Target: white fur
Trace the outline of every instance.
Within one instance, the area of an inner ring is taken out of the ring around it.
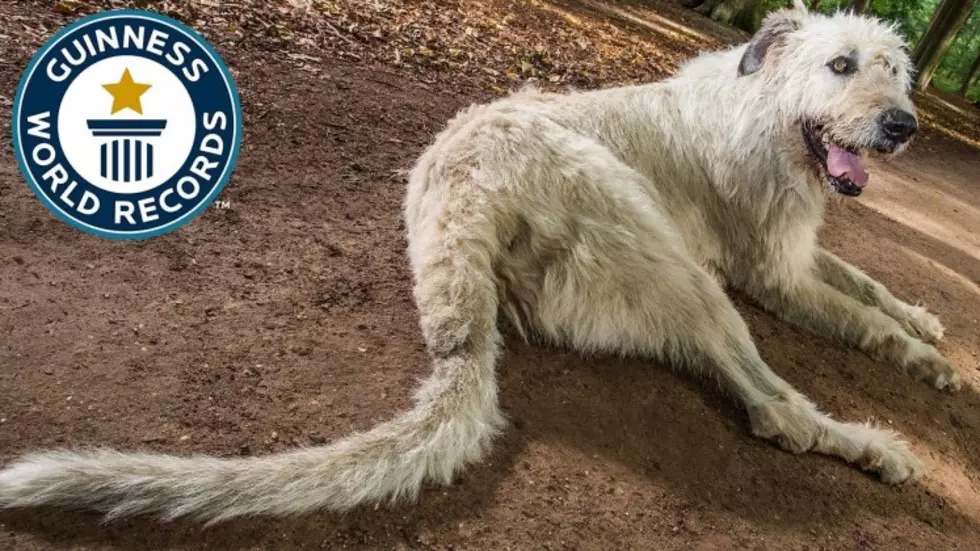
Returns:
[[[940,388],[957,388],[960,378],[933,347],[918,339],[940,339],[942,327],[927,311],[897,301],[883,286],[816,245],[828,185],[804,149],[799,126],[802,119],[821,120],[835,138],[862,145],[878,133],[877,114],[890,107],[913,111],[908,96],[909,63],[901,41],[889,26],[854,15],[816,16],[799,7],[768,16],[758,37],[777,37],[757,72],[738,77],[737,68],[747,46],[698,57],[668,82],[567,95],[526,91],[489,105],[471,107],[452,120],[412,170],[405,209],[421,326],[436,368],[412,410],[371,430],[321,447],[265,457],[233,460],[113,452],[52,452],[29,455],[0,471],[0,504],[7,507],[52,506],[95,508],[114,516],[143,513],[217,521],[240,515],[301,513],[318,509],[344,510],[366,502],[414,497],[426,480],[447,484],[460,466],[480,458],[503,423],[497,404],[494,368],[499,348],[498,309],[524,334],[532,333],[585,350],[663,357],[720,380],[748,410],[753,433],[796,453],[811,451],[837,456],[895,483],[920,477],[924,466],[892,432],[831,420],[768,368],[758,354],[745,325],[722,290],[722,284],[738,288],[781,317],[809,330],[857,346]],[[844,79],[825,66],[834,56],[857,52],[860,71]]]

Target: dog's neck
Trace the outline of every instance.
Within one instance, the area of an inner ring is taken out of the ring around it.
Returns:
[[[724,87],[712,86],[717,80],[705,79],[700,82],[703,94],[716,97],[716,101],[681,102],[682,116],[686,123],[695,127],[703,126],[703,120],[714,120],[709,139],[696,145],[703,150],[701,154],[726,161],[705,163],[716,168],[710,176],[720,193],[733,200],[738,200],[764,211],[769,209],[771,203],[788,194],[805,195],[808,201],[812,199],[815,185],[819,192],[819,182],[811,176],[797,122],[791,120],[789,115],[783,112],[777,100],[758,78],[738,77]],[[674,81],[680,85],[674,93],[684,93],[683,87],[690,86],[682,72]]]

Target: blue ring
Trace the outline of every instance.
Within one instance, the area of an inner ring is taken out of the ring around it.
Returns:
[[[195,219],[214,202],[229,180],[236,164],[242,140],[243,127],[241,106],[236,84],[222,57],[203,37],[191,28],[169,17],[145,10],[123,10],[106,11],[81,18],[58,31],[34,55],[20,79],[16,92],[12,112],[13,147],[18,166],[32,191],[57,218],[83,232],[105,238],[119,241],[145,239],[173,231]],[[67,215],[44,194],[24,161],[25,155],[19,140],[19,123],[22,95],[28,80],[35,67],[51,48],[59,42],[60,38],[80,27],[101,20],[122,17],[130,17],[156,20],[180,31],[204,49],[211,57],[221,72],[232,100],[235,117],[233,144],[227,165],[221,177],[212,190],[210,196],[183,217],[160,228],[126,233],[108,231],[83,224]]]

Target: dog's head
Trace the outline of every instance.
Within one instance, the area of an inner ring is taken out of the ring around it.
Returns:
[[[746,47],[738,68],[739,77],[759,79],[768,101],[782,114],[787,131],[791,133],[789,149],[805,160],[836,192],[850,196],[860,195],[868,179],[863,160],[869,152],[892,154],[903,150],[917,130],[915,111],[910,96],[912,70],[904,41],[893,27],[873,18],[844,13],[827,16],[812,14],[797,0],[795,9],[777,11],[768,16]]]

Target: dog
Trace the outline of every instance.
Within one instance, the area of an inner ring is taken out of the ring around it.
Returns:
[[[152,512],[166,519],[188,516],[209,523],[246,515],[289,515],[324,509],[342,511],[366,503],[415,498],[425,482],[448,484],[461,467],[482,458],[506,422],[498,406],[495,367],[502,344],[497,317],[505,317],[518,332],[585,351],[660,358],[719,380],[747,411],[752,433],[794,453],[813,452],[839,457],[894,484],[918,479],[925,468],[897,434],[868,425],[834,421],[767,367],[723,288],[735,288],[780,318],[820,335],[854,346],[939,389],[958,389],[960,376],[930,343],[942,339],[944,328],[933,314],[898,300],[882,285],[819,246],[816,235],[828,196],[859,196],[867,183],[866,155],[896,155],[908,145],[918,127],[910,96],[911,68],[904,42],[890,25],[857,14],[813,15],[800,3],[770,14],[747,44],[696,58],[669,81],[562,95],[526,90],[490,104],[469,107],[453,119],[411,170],[404,209],[420,324],[435,370],[417,393],[414,408],[374,428],[319,447],[258,458],[226,459],[123,453],[109,450],[44,452],[26,456],[0,471],[0,506],[9,507],[53,506],[96,509],[112,517]]]

